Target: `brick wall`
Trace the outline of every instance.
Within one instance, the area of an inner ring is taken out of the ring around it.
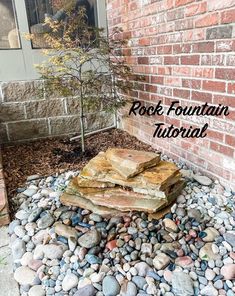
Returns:
[[[42,138],[47,137],[69,135],[78,135],[80,131],[79,106],[79,100],[75,98],[64,98],[52,97],[48,98],[46,94],[44,99],[38,96],[38,92],[36,90],[39,86],[40,81],[19,81],[15,82],[0,83],[0,143],[5,143]],[[101,103],[97,103],[92,108],[85,107],[85,127],[86,131],[92,131],[111,126],[113,125],[113,116],[105,112]]]
[[[124,36],[129,38],[129,47],[126,51],[129,55],[127,59],[128,63],[133,66],[134,72],[144,75],[145,81],[139,84],[131,94],[132,97],[148,104],[155,104],[161,99],[166,108],[174,100],[179,100],[182,106],[197,105],[207,102],[211,104],[224,104],[230,106],[230,115],[226,117],[186,117],[164,116],[152,118],[131,116],[122,118],[123,127],[132,134],[154,146],[175,159],[182,159],[193,168],[205,172],[209,175],[218,178],[223,182],[235,188],[235,0],[126,0],[107,0],[108,21],[110,33],[115,25],[122,27]],[[195,139],[185,140],[179,137],[175,139],[160,139],[152,137],[156,121],[177,126],[201,126],[208,121],[209,127],[208,136],[203,139]]]

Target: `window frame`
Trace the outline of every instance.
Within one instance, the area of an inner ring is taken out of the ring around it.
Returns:
[[[96,0],[96,5],[94,7],[94,16],[95,22],[97,27],[99,27],[99,21],[98,10],[99,0]],[[27,16],[28,30],[31,35],[30,17],[29,12],[28,14],[27,3],[28,0],[24,0],[25,7]],[[30,40],[31,45],[31,49],[33,50],[37,50],[50,49],[50,47],[34,47],[33,42],[34,41]],[[107,27],[107,22],[106,25]]]
[[[0,51],[5,50],[3,51],[8,50],[6,51],[13,50],[22,50],[22,45],[21,36],[19,28],[19,24],[16,8],[15,4],[15,0],[9,0],[7,1],[11,1],[12,5],[13,12],[14,16],[14,20],[16,25],[16,29],[18,30],[18,35],[17,33],[18,37],[19,47],[15,48],[1,48],[0,46]]]

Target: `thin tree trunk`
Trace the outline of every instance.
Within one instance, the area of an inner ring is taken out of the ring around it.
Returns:
[[[83,97],[83,93],[82,86],[81,84],[80,95],[80,121],[81,137],[81,145],[82,153],[86,152],[85,151],[85,139],[84,122],[84,114]]]

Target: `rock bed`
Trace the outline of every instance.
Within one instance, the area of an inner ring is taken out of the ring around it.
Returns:
[[[225,189],[217,182],[212,183],[208,178],[194,176],[198,181],[191,179],[192,173],[180,164],[183,174],[189,179],[186,187],[171,209],[171,213],[167,214],[163,219],[148,221],[145,213],[130,214],[120,218],[112,217],[109,221],[84,209],[63,207],[59,200],[61,193],[75,173],[69,172],[56,176],[43,179],[33,176],[29,178],[25,188],[19,188],[15,200],[20,206],[15,219],[9,226],[9,233],[11,237],[11,246],[15,264],[14,277],[20,285],[21,295],[37,296],[50,295],[60,296],[64,295],[87,296],[112,296],[119,295],[126,296],[163,295],[167,296],[178,295],[204,295],[208,296],[225,295],[231,296],[235,294],[235,218],[234,193]]]

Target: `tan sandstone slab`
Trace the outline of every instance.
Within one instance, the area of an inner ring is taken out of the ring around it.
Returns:
[[[106,158],[111,165],[114,170],[118,172],[121,176],[127,179],[136,175],[143,171],[147,168],[154,166],[158,164],[160,160],[160,154],[158,154],[151,152],[140,151],[128,149],[123,149],[111,148],[107,150],[105,154]]]
[[[173,184],[180,180],[181,176],[178,169],[175,164],[168,162],[164,161],[160,161],[158,165],[147,169],[136,176],[128,179],[127,180],[118,173],[114,171],[111,165],[106,158],[104,152],[100,152],[97,156],[90,160],[88,164],[84,167],[80,174],[81,178],[86,178],[92,180],[103,182],[110,182],[122,186],[131,188],[135,191],[143,189],[142,193],[146,193],[150,194],[152,189],[153,191],[152,196],[156,190],[163,191]]]
[[[173,185],[171,189],[170,193],[167,198],[158,198],[160,199],[153,198],[149,198],[143,194],[138,193],[118,187],[112,188],[82,188],[78,186],[76,177],[70,183],[65,193],[74,196],[75,203],[81,197],[86,199],[96,206],[100,206],[118,210],[123,212],[130,211],[144,211],[149,213],[153,213],[162,208],[166,206],[176,198],[182,189],[184,184],[180,181]],[[64,204],[63,196],[61,202]],[[74,205],[73,200],[71,205]]]

